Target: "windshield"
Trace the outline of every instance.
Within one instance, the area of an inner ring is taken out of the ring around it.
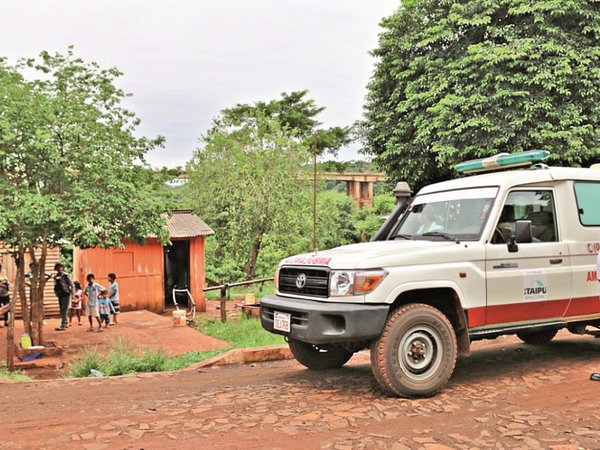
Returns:
[[[468,189],[421,195],[416,197],[396,228],[391,234],[390,239],[464,240],[479,240],[490,211],[493,202],[499,189],[493,186],[488,188]]]

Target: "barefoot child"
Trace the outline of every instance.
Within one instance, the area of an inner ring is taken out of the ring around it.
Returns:
[[[95,282],[95,275],[91,273],[87,275],[86,279],[88,283],[84,289],[84,293],[87,297],[86,308],[86,314],[88,317],[90,327],[87,331],[94,331],[93,326],[93,317],[96,318],[98,325],[98,332],[102,332],[102,324],[100,318],[98,303],[98,294],[101,292],[106,290],[103,286]]]
[[[78,319],[78,325],[82,325],[81,319],[82,315],[82,296],[83,292],[81,286],[81,285],[78,281],[74,281],[74,285],[75,289],[71,299],[69,310],[69,326],[71,325],[72,319],[75,314]]]
[[[98,305],[100,317],[100,324],[104,323],[104,328],[108,328],[110,321],[111,304],[108,295],[108,291],[105,290],[99,293],[98,301]]]
[[[116,277],[115,273],[108,273],[109,287],[109,298],[111,303],[113,316],[113,320],[111,325],[117,325],[117,316],[120,312],[119,301],[119,289],[118,284],[116,281]]]

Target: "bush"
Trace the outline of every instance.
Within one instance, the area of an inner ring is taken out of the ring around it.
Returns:
[[[71,365],[69,375],[73,377],[84,377],[89,375],[92,369],[102,371],[101,369],[104,363],[103,358],[100,354],[97,347],[93,346],[94,347],[85,347],[81,357],[75,360]]]

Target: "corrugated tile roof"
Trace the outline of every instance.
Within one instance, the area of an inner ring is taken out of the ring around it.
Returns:
[[[190,238],[198,236],[205,236],[214,234],[214,231],[196,215],[192,211],[186,210],[175,210],[167,221],[167,230],[168,228],[170,238]]]

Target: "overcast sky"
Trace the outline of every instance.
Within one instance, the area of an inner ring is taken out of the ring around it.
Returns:
[[[220,110],[237,104],[277,98],[282,92],[306,89],[318,104],[327,108],[318,118],[327,126],[349,125],[361,117],[366,85],[372,73],[374,59],[367,53],[376,47],[380,20],[394,12],[400,0],[159,0],[51,0],[3,0],[0,33],[0,54],[14,63],[17,58],[34,56],[43,50],[65,52],[69,44],[74,45],[76,55],[105,67],[117,66],[124,74],[118,85],[134,95],[127,105],[143,120],[138,132],[151,138],[159,134],[166,137],[166,148],[149,153],[147,160],[152,166],[172,166],[185,165],[198,145],[198,137],[204,133]],[[358,157],[352,149],[341,152],[340,160]]]

